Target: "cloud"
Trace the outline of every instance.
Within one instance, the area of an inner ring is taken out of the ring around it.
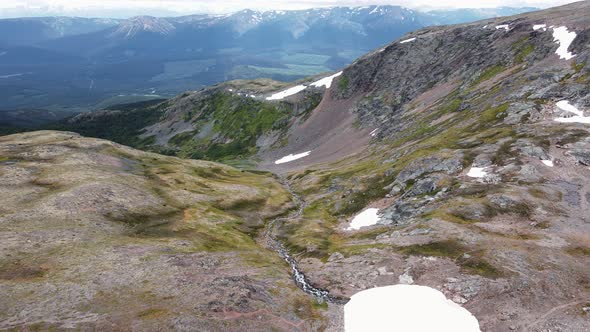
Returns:
[[[0,11],[4,17],[13,16],[57,15],[80,16],[101,16],[124,17],[136,15],[178,15],[198,13],[226,13],[248,8],[258,10],[281,9],[292,10],[316,7],[382,5],[386,4],[399,5],[412,8],[432,8],[433,0],[301,0],[297,1],[281,0],[227,0],[221,1],[199,0],[64,0],[1,0],[0,5]],[[480,0],[476,1],[458,0],[438,0],[435,8],[476,8],[507,6],[519,7],[530,6],[543,8],[573,2],[566,0]]]

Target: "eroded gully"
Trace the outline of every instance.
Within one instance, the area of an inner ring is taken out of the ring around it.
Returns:
[[[288,221],[297,219],[301,217],[306,206],[306,202],[294,191],[286,179],[280,177],[279,182],[289,191],[296,203],[296,210],[284,217],[279,217],[272,220],[267,224],[264,236],[266,242],[269,247],[278,253],[280,257],[284,259],[290,266],[292,271],[292,278],[300,289],[309,294],[317,298],[321,302],[327,302],[331,303],[344,304],[348,301],[347,299],[333,296],[326,290],[314,286],[303,272],[299,269],[297,261],[293,258],[289,252],[273,233],[277,226]]]

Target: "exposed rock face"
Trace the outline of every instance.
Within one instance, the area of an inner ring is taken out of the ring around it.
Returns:
[[[395,180],[399,183],[404,184],[411,180],[415,180],[425,174],[436,172],[444,172],[448,174],[456,173],[462,169],[461,157],[460,156],[456,158],[445,159],[438,157],[430,157],[414,161],[398,174]]]

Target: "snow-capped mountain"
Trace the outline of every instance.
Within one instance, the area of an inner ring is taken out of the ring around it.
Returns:
[[[175,26],[165,19],[148,16],[137,16],[121,22],[113,33],[114,36],[123,36],[126,38],[132,38],[138,34],[138,33],[147,32],[163,35],[167,35],[172,33],[176,30]]]

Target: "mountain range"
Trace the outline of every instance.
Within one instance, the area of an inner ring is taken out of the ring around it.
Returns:
[[[169,97],[189,88],[196,89],[231,79],[250,79],[265,77],[286,81],[290,81],[333,70],[348,64],[357,57],[413,30],[426,26],[464,22],[532,10],[532,8],[504,8],[485,10],[464,10],[442,11],[424,13],[396,6],[368,6],[355,8],[339,7],[292,11],[257,12],[246,10],[223,16],[200,15],[167,18],[137,17],[125,20],[70,18],[29,18],[0,20],[0,109],[39,108],[76,111],[94,109],[114,104],[164,96]]]

